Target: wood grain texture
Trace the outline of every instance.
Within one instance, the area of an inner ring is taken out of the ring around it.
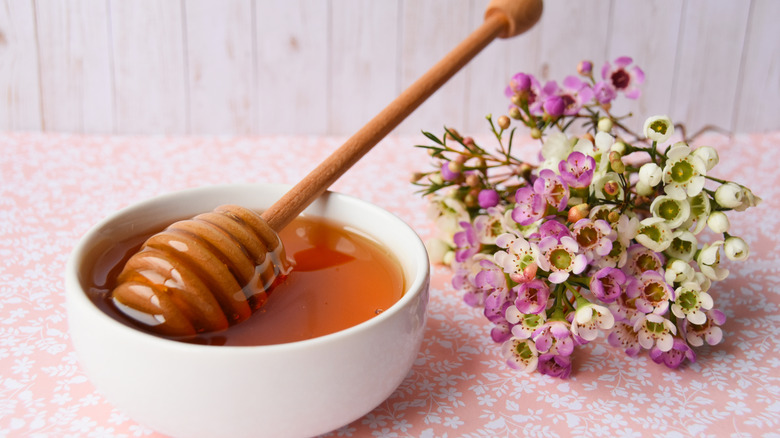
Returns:
[[[113,91],[107,3],[103,1],[87,0],[74,0],[66,2],[55,2],[39,3],[37,8],[38,42],[40,65],[40,84],[43,119],[47,130],[83,133],[110,133],[114,131]]]
[[[252,3],[244,0],[230,0],[216,2],[212,0],[187,0],[185,6],[187,69],[188,78],[190,134],[218,134],[227,132],[242,135],[253,134],[256,113],[254,91],[256,85],[253,64],[253,31],[254,21]]]
[[[380,0],[172,0],[164,1],[74,0],[66,2],[35,0],[0,0],[0,91],[5,97],[0,109],[0,130],[66,131],[79,133],[272,135],[279,134],[350,135],[480,23],[489,0]],[[422,130],[438,131],[446,124],[477,136],[488,133],[485,114],[499,115],[508,109],[503,90],[511,75],[522,70],[543,79],[563,80],[583,58],[592,59],[598,70],[603,62],[628,54],[646,71],[647,80],[640,100],[616,105],[615,114],[632,109],[636,115],[630,126],[637,128],[646,116],[665,113],[695,129],[709,123],[738,132],[780,130],[780,31],[774,22],[780,14],[776,0],[545,0],[542,20],[524,36],[494,42],[395,131],[400,134],[418,134]]]
[[[115,86],[116,132],[123,134],[181,134],[189,132],[187,116],[188,98],[187,75],[185,71],[185,47],[183,39],[182,3],[174,1],[141,0],[129,2],[118,0],[113,0],[109,3],[112,34],[113,73]]]
[[[368,2],[363,0],[337,0],[332,2],[331,23],[330,28],[331,36],[329,80],[330,104],[328,132],[352,133],[356,131],[400,93],[397,78],[399,1]]]
[[[689,131],[694,132],[708,125],[714,125],[727,130],[734,129],[732,125],[740,63],[748,17],[749,3],[726,0],[688,0],[683,8],[679,55],[677,59],[672,99],[669,114],[674,121],[684,121]]]
[[[257,134],[289,134],[293,133],[324,134],[328,133],[329,90],[328,65],[330,57],[328,38],[329,8],[330,3],[317,0],[274,0],[256,2],[257,90],[255,97],[259,112],[257,126]]]
[[[450,50],[470,33],[468,11],[467,7],[453,7],[456,3],[446,0],[429,0],[425,1],[403,0],[401,30],[400,34],[402,55],[400,75],[401,88],[405,89]],[[466,76],[464,71],[454,77],[428,100],[420,111],[414,113],[398,127],[397,132],[403,134],[418,134],[421,129],[439,130],[446,124],[450,126],[463,126],[467,113],[462,92],[465,86]]]
[[[777,21],[780,16],[780,2],[773,0],[753,0],[751,8],[739,83],[737,89],[737,100],[734,110],[734,128],[744,132],[761,132],[779,128],[778,118],[780,114],[780,28]]]
[[[21,130],[41,130],[46,128],[41,109],[39,68],[37,50],[37,35],[35,9],[33,0],[4,0],[0,5],[0,91],[2,95],[2,104],[0,104],[0,129]]]

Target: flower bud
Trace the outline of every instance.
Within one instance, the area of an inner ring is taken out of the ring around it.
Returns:
[[[464,204],[468,207],[476,207],[478,204],[478,197],[471,193],[468,193],[464,198]]]
[[[516,120],[521,120],[522,118],[522,114],[518,108],[516,107],[514,107],[510,109],[509,114],[510,117]]]
[[[729,230],[730,224],[729,220],[725,213],[720,211],[712,212],[707,220],[707,224],[713,232],[721,234],[725,233]]]
[[[583,76],[590,76],[592,73],[593,68],[593,64],[592,62],[587,60],[583,60],[578,64],[577,69],[578,73]]]
[[[568,222],[575,223],[581,219],[588,217],[590,210],[588,203],[584,203],[571,207],[568,212]]]
[[[497,123],[499,127],[503,130],[505,130],[509,128],[511,122],[509,117],[503,115],[498,118]]]
[[[410,182],[414,183],[418,181],[424,177],[424,174],[421,172],[414,172],[411,177],[410,180]]]
[[[714,148],[707,146],[701,146],[693,151],[693,155],[699,158],[704,162],[705,166],[708,171],[712,169],[719,161],[719,157],[717,152]]]
[[[602,117],[598,122],[597,127],[598,131],[605,132],[609,132],[611,131],[613,127],[613,123],[611,119],[607,117]]]
[[[609,154],[609,161],[613,171],[619,173],[623,173],[625,170],[625,166],[621,158],[621,154],[616,151],[611,151]]]
[[[477,198],[479,206],[483,208],[488,208],[496,206],[500,202],[500,197],[497,191],[490,189],[486,189],[480,191]]]
[[[470,173],[466,176],[465,181],[466,185],[470,187],[475,187],[479,185],[480,185],[480,179],[478,175],[474,173]]]
[[[443,184],[444,181],[441,174],[437,172],[437,173],[430,174],[428,178],[431,183],[435,185],[439,185]]]
[[[731,236],[725,240],[724,247],[724,251],[729,260],[736,261],[743,261],[747,259],[749,255],[749,248],[746,242],[742,239],[738,237]]]
[[[523,104],[523,99],[521,95],[519,94],[514,94],[510,99],[513,104],[519,107]]]
[[[542,137],[542,133],[540,129],[536,128],[532,128],[530,132],[530,134],[531,138],[535,139],[539,139]]]
[[[471,137],[465,137],[464,139],[463,137],[462,143],[467,146],[473,146],[475,143],[473,138]]]
[[[737,184],[729,182],[720,186],[715,193],[715,201],[721,206],[727,208],[734,208],[739,206],[742,204],[743,192],[742,188]]]
[[[620,218],[620,214],[616,211],[610,211],[608,215],[607,216],[607,220],[608,222],[613,224],[618,222]]]
[[[647,163],[641,166],[639,172],[639,181],[648,186],[653,187],[660,183],[663,176],[663,171],[657,164],[650,162],[652,163]]]
[[[674,127],[672,121],[666,116],[654,116],[647,119],[644,124],[643,130],[647,138],[656,142],[664,142],[670,138],[674,131]]]
[[[626,149],[626,145],[624,142],[620,141],[615,141],[610,147],[610,151],[614,151],[617,152],[622,155],[625,155]]]

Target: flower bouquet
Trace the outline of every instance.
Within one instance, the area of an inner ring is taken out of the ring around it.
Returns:
[[[606,63],[597,77],[590,62],[580,62],[577,75],[566,77],[561,86],[553,80],[543,85],[531,74],[515,74],[505,91],[511,102],[507,117],[487,118],[498,145],[493,153],[448,127],[441,138],[425,132],[431,144],[417,146],[429,150],[435,169],[414,175],[414,182],[428,198],[439,236],[427,243],[432,258],[452,266],[454,287],[463,293],[465,303],[483,308],[485,317],[492,323],[491,339],[502,346],[502,352],[509,367],[566,378],[571,373],[573,348],[593,341],[603,330],[610,344],[633,356],[647,349],[652,360],[673,368],[696,358],[693,347],[721,342],[725,315],[716,308],[710,291],[713,281],[723,280],[729,273],[719,262],[722,253],[731,260],[745,260],[750,250],[744,240],[729,233],[728,211],[742,211],[761,202],[747,187],[711,175],[720,158],[713,147],[690,145],[684,134],[675,142],[675,126],[666,115],[647,118],[641,136],[631,132],[610,110],[616,97],[638,98],[644,75],[628,56],[611,63]],[[523,125],[531,137],[541,142],[541,153],[535,165],[513,154],[514,124]],[[708,239],[701,233],[707,229],[717,237]]]

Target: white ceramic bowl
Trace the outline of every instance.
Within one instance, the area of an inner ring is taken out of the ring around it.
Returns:
[[[308,208],[305,213],[335,219],[368,233],[390,249],[401,262],[408,290],[394,306],[368,321],[342,331],[310,340],[278,345],[249,347],[204,346],[176,342],[148,335],[119,323],[98,309],[85,294],[90,258],[116,241],[153,226],[196,215],[227,203],[260,209],[268,207],[289,188],[281,185],[244,184],[198,188],[161,196],[119,211],[94,226],[80,241],[71,254],[66,270],[67,309],[71,336],[82,367],[93,383],[108,400],[136,421],[164,434],[186,437],[257,437],[312,436],[330,431],[361,417],[388,397],[409,372],[422,340],[428,299],[429,265],[426,251],[418,236],[401,220],[381,208],[345,195],[327,193]]]

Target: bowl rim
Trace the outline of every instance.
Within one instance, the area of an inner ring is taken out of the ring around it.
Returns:
[[[334,199],[338,202],[347,202],[368,210],[374,215],[382,216],[397,224],[404,232],[408,232],[414,247],[414,253],[424,262],[405,289],[404,293],[398,301],[378,315],[358,324],[336,332],[314,338],[279,344],[248,346],[220,346],[197,344],[178,341],[156,336],[129,326],[113,318],[102,311],[88,298],[79,275],[81,265],[89,250],[93,245],[88,244],[95,241],[106,228],[119,221],[125,216],[175,199],[204,193],[225,192],[236,193],[261,187],[272,190],[281,191],[289,190],[292,186],[284,184],[268,183],[235,183],[202,186],[167,192],[128,205],[107,215],[93,225],[79,239],[69,254],[65,269],[65,288],[67,315],[71,319],[71,307],[78,304],[95,312],[98,318],[123,334],[139,341],[166,348],[172,348],[196,353],[208,351],[209,354],[246,354],[259,353],[266,354],[281,351],[302,349],[339,341],[356,335],[364,331],[369,331],[400,312],[428,289],[429,285],[431,268],[426,248],[419,236],[406,222],[396,215],[381,207],[351,195],[328,190],[315,201],[319,203]],[[376,239],[371,233],[355,227],[359,230]]]

